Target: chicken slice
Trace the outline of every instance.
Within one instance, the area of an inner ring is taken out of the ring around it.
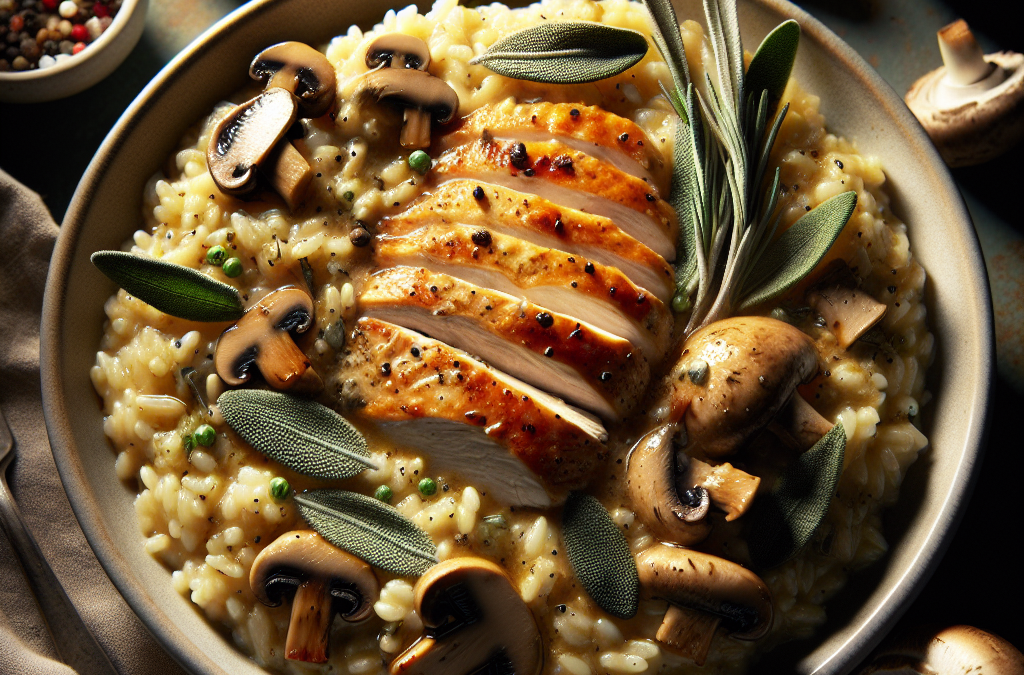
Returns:
[[[367,280],[360,298],[360,308],[366,315],[422,332],[482,359],[511,375],[609,419],[618,421],[636,404],[648,382],[649,370],[647,363],[629,342],[590,325],[506,294],[480,287],[455,278],[421,268],[395,267],[377,272]]]
[[[518,237],[542,246],[579,254],[606,265],[617,267],[634,283],[667,303],[674,292],[673,270],[664,258],[622,231],[609,219],[554,204],[545,199],[492,184],[485,185],[469,180],[455,180],[446,183],[383,225],[390,235],[406,233],[432,222],[451,223],[481,228]]]
[[[672,318],[661,301],[635,286],[617,269],[554,249],[544,248],[517,238],[462,226],[434,223],[402,236],[389,236],[386,231],[378,239],[376,251],[378,265],[424,267],[517,297],[524,297],[542,307],[580,319],[631,342],[653,363],[659,361],[667,346],[672,328]]]
[[[671,206],[657,195],[653,186],[607,163],[557,141],[533,142],[482,140],[455,147],[442,154],[432,170],[440,181],[457,178],[464,178],[493,183],[539,196],[558,204],[609,218],[620,228],[670,261],[674,260],[677,228],[676,216]]]
[[[399,326],[369,317],[358,320],[342,375],[358,387],[358,394],[347,394],[349,399],[360,397],[362,405],[356,415],[377,423],[382,431],[397,442],[429,452],[432,472],[455,472],[501,501],[535,507],[547,507],[567,490],[582,487],[603,455],[607,432],[597,419],[452,347]]]
[[[670,167],[650,142],[644,131],[633,122],[596,106],[586,106],[581,104],[544,102],[528,104],[518,104],[510,98],[500,103],[478,109],[460,121],[454,130],[441,137],[440,142],[443,149],[489,137],[500,140],[514,140],[522,142],[557,140],[575,149],[607,162],[626,173],[633,175],[652,184],[662,191],[666,190]]]

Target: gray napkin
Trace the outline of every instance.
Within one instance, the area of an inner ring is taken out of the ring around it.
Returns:
[[[39,365],[39,325],[46,274],[58,228],[40,198],[0,169],[0,240],[3,244],[3,258],[0,264],[0,404],[15,440],[17,455],[7,477],[24,519],[68,595],[116,667],[121,673],[177,675],[184,671],[162,650],[121,597],[99,564],[75,518],[60,481],[47,439],[41,404]],[[0,675],[73,675],[74,671],[58,661],[50,637],[15,556],[6,538],[0,531]]]

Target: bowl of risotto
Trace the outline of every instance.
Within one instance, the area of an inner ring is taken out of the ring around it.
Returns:
[[[63,224],[48,279],[42,329],[42,380],[47,428],[62,481],[96,556],[127,601],[175,659],[196,673],[641,673],[850,672],[875,647],[924,585],[953,535],[973,484],[987,415],[993,347],[987,283],[972,223],[943,162],[898,96],[843,42],[796,6],[773,0],[740,3],[736,8],[746,59],[724,0],[706,17],[698,2],[636,2],[547,0],[517,8],[442,0],[428,6],[269,0],[249,3],[209,30],[151,81],[111,132],[83,177]]]

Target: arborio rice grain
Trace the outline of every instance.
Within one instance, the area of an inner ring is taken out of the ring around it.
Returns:
[[[844,471],[824,524],[802,554],[763,576],[775,599],[775,625],[769,638],[752,644],[717,635],[706,667],[698,670],[652,640],[667,605],[644,600],[636,618],[625,622],[605,616],[575,584],[562,547],[557,515],[499,505],[453,475],[435,476],[427,458],[370,436],[377,468],[340,484],[368,495],[380,484],[393,489],[393,504],[433,537],[441,559],[472,552],[503,563],[539,622],[548,652],[545,673],[742,672],[758,651],[788,640],[810,637],[826,618],[824,603],[842,588],[848,573],[878,560],[888,549],[879,521],[882,507],[895,501],[907,470],[928,442],[912,421],[928,400],[923,374],[934,352],[922,302],[925,273],[910,253],[905,227],[890,210],[879,161],[858,155],[853,143],[826,132],[816,97],[791,82],[785,97],[792,104],[774,152],[786,190],[781,199],[788,224],[817,203],[848,189],[858,192],[857,211],[828,257],[850,260],[865,279],[865,290],[889,307],[881,328],[889,340],[842,352],[826,329],[811,334],[833,366],[814,383],[815,406],[831,421],[843,421],[848,439]],[[179,374],[183,367],[207,367],[224,324],[200,324],[173,319],[120,291],[106,302],[104,335],[90,376],[103,401],[105,432],[116,451],[117,477],[138,489],[135,508],[145,549],[172,570],[171,582],[259,664],[281,672],[377,673],[423,626],[413,610],[411,581],[380,575],[384,585],[372,619],[355,626],[336,621],[330,662],[321,668],[285,661],[282,653],[290,608],[262,606],[253,596],[246,578],[256,554],[283,532],[302,525],[291,500],[275,501],[269,491],[270,479],[282,475],[297,490],[324,486],[264,459],[228,432],[214,405],[210,412],[218,433],[215,444],[186,453],[181,434],[203,413]],[[245,298],[298,280],[298,260],[304,257],[324,280],[317,295],[314,358],[318,370],[335,365],[338,346],[325,339],[332,324],[355,318],[360,259],[347,234],[357,220],[371,222],[415,199],[423,188],[404,160],[373,152],[392,129],[360,113],[357,104],[343,101],[334,126],[309,122],[302,151],[318,171],[312,205],[295,216],[261,203],[240,204],[218,193],[204,161],[210,128],[227,108],[219,108],[184,141],[170,174],[154,176],[145,190],[144,226],[132,237],[131,250],[188,266],[199,267],[209,246],[222,245],[243,261],[246,272],[236,280]],[[342,82],[362,72],[364,47],[375,34],[396,30],[423,38],[429,44],[436,74],[450,82],[461,98],[461,115],[514,94],[522,101],[536,96],[601,105],[638,122],[670,159],[671,119],[657,83],[669,74],[653,48],[631,73],[594,84],[556,88],[510,81],[467,62],[501,36],[546,18],[582,19],[647,31],[647,19],[641,5],[623,0],[549,0],[516,12],[494,4],[474,9],[441,0],[424,16],[411,7],[391,13],[368,34],[353,26],[325,49]],[[654,542],[627,505],[604,502],[636,553]],[[682,25],[689,52],[700,53],[701,28],[689,20]],[[422,497],[415,486],[425,476],[435,477],[440,487],[434,497]],[[213,373],[201,383],[210,402],[225,388]],[[618,439],[608,466],[625,456],[629,439]],[[731,529],[716,527],[717,536],[729,536]]]

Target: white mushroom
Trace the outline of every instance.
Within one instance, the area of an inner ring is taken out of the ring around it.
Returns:
[[[250,585],[257,598],[265,605],[280,606],[288,594],[293,594],[291,615],[285,649],[286,659],[317,663],[326,662],[328,655],[328,640],[331,624],[336,613],[349,623],[368,618],[379,595],[379,583],[371,567],[360,559],[331,545],[310,529],[285,533],[261,551],[254,561],[250,573]]]
[[[859,671],[858,675],[1024,675],[1024,655],[1005,639],[971,626],[958,625],[938,630],[920,629],[898,639],[880,650],[869,665]]]
[[[813,287],[805,296],[809,306],[821,316],[826,326],[836,337],[838,346],[845,350],[880,321],[887,311],[887,306],[857,287],[857,280],[845,262],[838,259],[827,272],[824,279]]]
[[[393,661],[390,668],[391,675],[469,675],[473,673],[502,673],[508,675],[539,675],[543,662],[543,646],[535,619],[504,571],[495,564],[481,558],[465,557],[448,560],[432,567],[416,582],[414,606],[426,627],[425,634]]]
[[[984,56],[965,21],[959,20],[938,31],[940,51],[945,65],[920,78],[912,85],[905,98],[907,104],[929,134],[946,163],[953,167],[979,164],[994,158],[1024,138],[1024,55],[1012,52],[1000,52]]]

